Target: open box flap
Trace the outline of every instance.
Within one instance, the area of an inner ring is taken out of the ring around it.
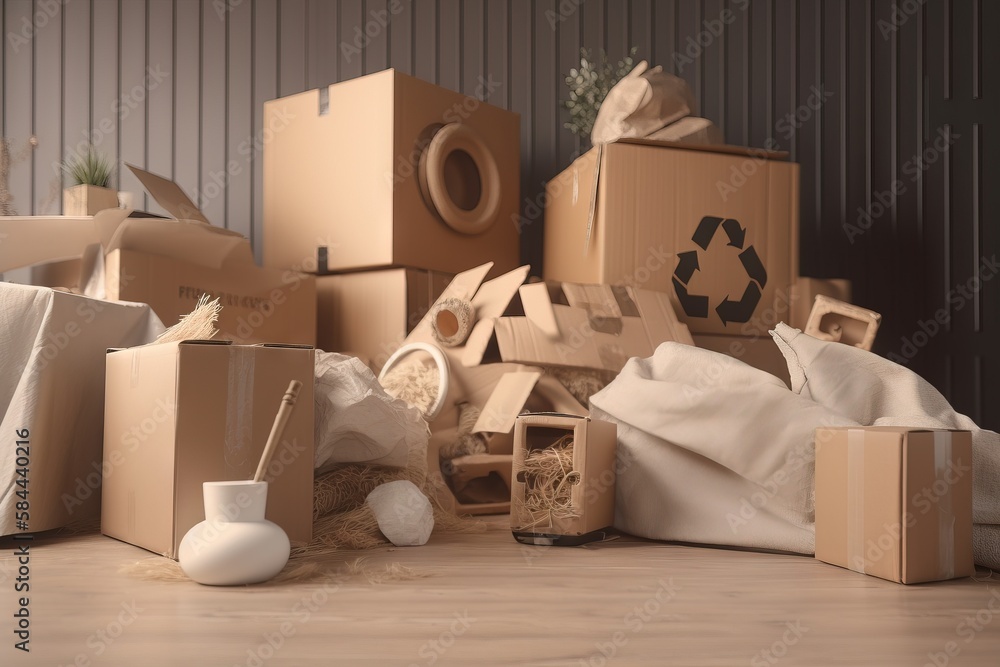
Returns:
[[[125,219],[105,247],[107,253],[117,250],[126,250],[164,257],[216,269],[226,266],[248,265],[254,262],[249,242],[242,234],[196,221],[143,218],[144,219]]]
[[[482,410],[473,429],[473,433],[508,433],[513,429],[515,420],[527,401],[529,396],[543,374],[539,372],[511,372],[503,374]]]
[[[549,294],[548,286],[544,283],[523,284],[519,289],[519,294],[525,315],[543,334],[552,339],[559,339],[560,331]]]
[[[147,191],[159,205],[177,220],[190,220],[208,224],[209,222],[200,210],[175,182],[163,177],[144,170],[131,164],[125,163],[126,167],[134,174]]]
[[[131,211],[115,208],[101,211],[92,217],[78,217],[58,216],[44,217],[26,216],[0,217],[0,273],[27,266],[82,257],[89,246],[107,243]]]
[[[492,337],[496,319],[502,316],[520,287],[528,277],[530,267],[526,265],[498,277],[481,285],[472,301],[477,320],[465,344],[462,360],[463,366],[474,366],[480,364]]]

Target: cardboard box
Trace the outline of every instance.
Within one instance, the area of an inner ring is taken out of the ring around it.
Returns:
[[[869,575],[905,584],[952,579],[973,574],[972,539],[972,449],[970,432],[897,427],[819,428],[816,432],[816,559]]]
[[[351,354],[362,359],[377,372],[424,316],[454,276],[444,273],[415,269],[398,268],[322,276],[316,277],[317,295],[317,347],[325,350]]]
[[[494,91],[483,89],[474,97],[455,93],[392,69],[264,103],[264,123],[274,134],[264,145],[264,263],[271,268],[307,267],[320,273],[401,265],[455,274],[467,266],[492,261],[497,273],[514,269],[519,261],[520,136],[518,115],[481,101]]]
[[[546,186],[544,273],[545,279],[582,283],[623,283],[669,293],[678,316],[695,334],[732,334],[764,309],[777,307],[778,294],[788,294],[798,275],[799,165],[785,161],[787,154],[723,146],[698,146],[624,139],[586,153]],[[596,201],[590,201],[596,177]]]
[[[550,544],[572,545],[603,538],[603,531],[611,527],[614,517],[617,429],[615,424],[580,416],[548,414],[528,414],[517,417],[514,433],[514,451],[511,510],[511,530],[517,540],[529,544]],[[570,509],[561,513],[532,511],[524,505],[534,480],[525,470],[525,461],[532,450],[548,448],[567,435],[572,436],[572,471],[566,478],[573,479]]]
[[[799,277],[792,289],[792,294],[790,315],[787,323],[791,326],[804,331],[808,323],[816,299],[820,296],[824,296],[848,303],[852,301],[852,286],[849,280],[841,279],[820,279],[808,277]]]
[[[174,221],[152,219],[126,220],[106,247],[105,261],[108,298],[148,302],[165,323],[172,324],[192,310],[202,294],[220,298],[223,308],[217,325],[221,336],[240,342],[260,342],[314,345],[316,332],[316,289],[314,276],[291,270],[280,271],[261,268],[255,264],[249,241],[240,234],[209,225],[204,216],[174,182],[127,164],[158,204],[178,219]]]
[[[246,346],[213,340],[152,345],[109,352],[107,356],[102,514],[102,533],[174,559],[182,538],[191,527],[204,519],[203,482],[252,479],[281,401],[291,379],[303,382],[299,397],[265,479],[269,481],[267,518],[281,526],[295,544],[308,542],[312,535],[314,437],[313,414],[314,351],[310,347],[271,345]]]
[[[202,294],[219,297],[223,308],[217,325],[222,336],[240,342],[269,342],[314,345],[316,333],[316,277],[290,270],[280,271],[259,268],[254,262],[250,242],[241,234],[208,224],[201,213],[174,182],[134,167],[130,167],[154,199],[177,219],[127,218],[128,210],[108,209],[91,218],[53,217],[0,218],[0,268],[0,272],[60,260],[82,258],[82,276],[76,282],[85,294],[97,298],[148,303],[167,327],[192,310]]]
[[[803,332],[818,339],[850,345],[871,351],[881,320],[881,314],[823,295],[817,295],[810,315]]]

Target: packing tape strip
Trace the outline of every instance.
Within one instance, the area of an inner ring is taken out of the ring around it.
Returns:
[[[251,346],[232,345],[230,349],[228,373],[225,441],[224,456],[227,475],[232,478],[238,478],[244,473],[252,444],[252,418],[254,375],[254,360],[255,348]]]
[[[939,496],[937,501],[939,524],[939,536],[938,553],[939,571],[942,579],[952,579],[955,575],[955,534],[956,518],[953,511],[951,494],[947,477],[952,459],[953,451],[952,444],[953,440],[951,431],[934,431],[934,443],[935,487],[940,483],[945,485],[945,492]]]
[[[848,429],[847,471],[848,478],[847,501],[847,531],[847,544],[848,568],[857,572],[865,573],[864,537],[864,429]]]

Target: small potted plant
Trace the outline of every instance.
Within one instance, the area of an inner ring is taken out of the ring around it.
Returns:
[[[585,145],[589,145],[590,135],[600,107],[610,90],[633,69],[637,47],[632,47],[627,56],[614,65],[609,61],[607,53],[601,50],[598,57],[594,58],[590,50],[581,49],[580,68],[572,68],[564,80],[569,92],[569,98],[561,104],[568,112],[570,120],[563,125],[574,134],[580,137]]]
[[[64,190],[63,203],[63,214],[69,216],[91,216],[102,210],[119,206],[117,191],[109,187],[113,168],[111,161],[99,154],[90,146],[84,154],[75,156],[64,163],[64,168],[73,185]]]

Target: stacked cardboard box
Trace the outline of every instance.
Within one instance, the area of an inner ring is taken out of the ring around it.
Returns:
[[[391,69],[265,103],[265,126],[279,128],[264,148],[264,264],[277,269],[301,269],[319,274],[318,335],[320,348],[359,355],[378,370],[456,273],[484,262],[493,262],[494,276],[517,267],[519,255],[518,221],[520,168],[518,115],[484,102],[492,91],[484,88],[474,96],[458,94]]]
[[[544,272],[547,279],[583,282],[624,283],[667,292],[680,319],[690,328],[696,345],[723,352],[787,379],[784,361],[766,332],[781,320],[803,328],[816,293],[846,300],[844,282],[799,278],[798,255],[799,196],[799,167],[785,153],[725,146],[700,146],[632,139],[618,141],[587,152],[547,185],[548,205],[545,216]]]

